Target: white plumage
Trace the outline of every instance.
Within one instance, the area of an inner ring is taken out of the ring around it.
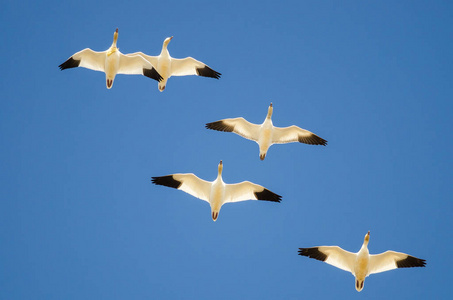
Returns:
[[[277,202],[281,202],[281,196],[278,195],[259,185],[246,181],[234,184],[227,184],[223,182],[222,175],[223,165],[221,160],[218,166],[218,176],[214,181],[210,182],[199,178],[193,174],[175,174],[159,177],[152,177],[152,181],[154,184],[161,185],[178,189],[209,203],[211,207],[212,219],[216,222],[221,206],[226,203],[249,200],[261,200]]]
[[[269,148],[273,144],[282,144],[286,143],[297,142],[314,145],[326,145],[327,141],[321,138],[315,134],[309,131],[293,125],[288,127],[282,128],[273,126],[272,119],[273,107],[271,103],[268,109],[268,113],[264,121],[261,125],[251,123],[241,117],[225,119],[206,124],[206,128],[214,130],[229,132],[233,132],[247,139],[252,140],[258,143],[260,151],[260,159],[263,161]]]
[[[106,85],[109,90],[112,87],[116,74],[139,74],[159,81],[163,79],[150,62],[149,62],[139,55],[125,55],[121,53],[117,47],[118,29],[116,29],[111,47],[105,51],[97,52],[87,48],[76,53],[58,67],[62,70],[70,68],[81,67],[97,71],[105,72],[106,78]]]
[[[155,66],[163,78],[163,80],[159,82],[158,87],[161,92],[165,89],[168,79],[172,76],[178,76],[195,75],[219,79],[222,73],[215,71],[202,62],[191,57],[187,57],[182,59],[177,59],[171,57],[167,48],[169,43],[173,37],[169,37],[164,40],[161,52],[158,56],[152,56],[139,52],[133,53],[130,55],[140,55],[150,62],[154,66]]]
[[[369,242],[370,233],[369,230],[364,239],[364,242],[360,250],[356,253],[349,252],[337,246],[323,246],[308,248],[299,248],[299,255],[305,256],[326,262],[327,263],[341,269],[352,273],[355,277],[355,283],[356,290],[360,292],[363,288],[365,279],[369,275],[386,271],[398,268],[421,267],[425,266],[425,260],[414,257],[407,254],[393,251],[387,251],[383,253],[375,255],[370,255],[367,246]]]

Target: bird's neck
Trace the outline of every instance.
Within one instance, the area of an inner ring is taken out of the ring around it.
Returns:
[[[117,51],[118,51],[117,44],[118,34],[116,31],[114,34],[113,42],[111,46],[107,52],[107,56],[109,56]]]
[[[266,118],[267,119],[269,119],[270,120],[272,116],[273,110],[273,108],[271,107],[269,107],[268,112]]]
[[[272,118],[272,113],[268,113],[264,121],[264,123],[268,124],[272,124],[272,121],[271,116]]]
[[[164,44],[162,48],[162,50],[160,54],[161,57],[167,57],[171,56],[169,54],[168,48],[167,50],[167,45]]]
[[[221,164],[218,168],[218,175],[215,181],[218,181],[223,182],[222,177],[223,166]]]
[[[163,44],[161,52],[161,55],[165,55],[169,56],[169,53],[167,48],[169,43],[169,40],[168,39],[164,41]]]
[[[363,244],[360,250],[359,249],[359,253],[364,253],[368,254],[369,252],[367,247],[369,242],[369,241],[365,239]]]

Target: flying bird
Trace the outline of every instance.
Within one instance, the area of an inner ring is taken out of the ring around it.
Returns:
[[[178,76],[195,75],[219,79],[222,73],[215,71],[205,64],[191,57],[187,57],[182,59],[177,59],[171,57],[167,48],[170,41],[172,40],[173,36],[167,38],[164,40],[161,52],[158,56],[150,56],[140,52],[133,53],[130,55],[140,55],[150,62],[154,66],[156,67],[158,71],[162,76],[163,80],[159,82],[158,87],[161,92],[166,88],[167,80],[172,76]]]
[[[259,185],[246,181],[234,184],[227,184],[223,182],[222,175],[223,165],[221,160],[218,167],[218,176],[214,181],[210,182],[199,178],[193,174],[175,174],[159,177],[152,177],[152,182],[157,185],[161,185],[178,189],[209,203],[211,207],[211,212],[213,221],[217,220],[221,206],[226,203],[243,201],[248,200],[262,200],[276,202],[280,202],[282,197]]]
[[[341,269],[352,273],[355,277],[355,289],[360,292],[363,288],[365,279],[369,275],[386,271],[398,268],[425,267],[425,260],[414,257],[407,254],[393,251],[387,251],[383,253],[375,255],[370,255],[367,246],[369,242],[370,233],[369,230],[364,239],[364,242],[359,252],[355,253],[348,252],[337,246],[322,246],[310,248],[299,248],[299,255],[305,256],[322,261]]]
[[[270,103],[267,116],[261,125],[251,123],[241,117],[237,118],[232,118],[220,120],[215,122],[207,123],[206,128],[219,131],[229,132],[233,132],[247,139],[252,140],[258,143],[260,152],[260,159],[264,160],[269,147],[274,144],[281,144],[294,142],[298,142],[313,145],[327,145],[327,141],[311,132],[294,125],[282,128],[273,126],[272,120],[271,119],[273,111],[272,103]]]
[[[162,76],[156,71],[152,64],[139,55],[125,55],[121,53],[117,47],[118,31],[118,27],[114,33],[113,42],[110,48],[105,51],[97,52],[87,48],[76,53],[59,66],[60,70],[78,67],[82,67],[93,70],[104,72],[106,76],[106,85],[109,90],[112,87],[116,74],[139,74],[160,81],[162,80]]]

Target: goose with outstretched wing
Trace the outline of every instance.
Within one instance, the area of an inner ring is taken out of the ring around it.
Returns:
[[[398,268],[425,267],[426,261],[407,254],[393,251],[387,251],[383,253],[374,255],[370,255],[367,246],[369,242],[370,233],[369,230],[364,239],[364,242],[360,250],[356,253],[349,252],[337,246],[323,246],[308,248],[299,248],[299,255],[305,256],[322,261],[341,269],[352,273],[355,277],[355,289],[360,292],[363,288],[365,279],[369,275],[386,271]]]
[[[263,123],[259,125],[251,123],[241,117],[237,118],[230,118],[208,123],[204,126],[208,129],[227,132],[233,132],[247,139],[252,140],[258,143],[260,152],[259,156],[261,160],[265,159],[269,147],[274,144],[281,144],[294,142],[298,142],[313,145],[327,145],[327,141],[311,132],[294,125],[283,128],[274,126],[271,119],[273,111],[272,102],[268,109],[268,113]]]
[[[163,80],[159,82],[158,87],[159,91],[163,92],[166,87],[168,79],[172,76],[179,76],[194,75],[219,79],[222,73],[215,71],[202,62],[190,57],[179,59],[171,57],[167,48],[169,43],[173,37],[169,37],[164,40],[161,52],[158,56],[152,56],[145,54],[142,52],[136,52],[129,55],[140,55],[150,62],[154,66],[156,67],[158,71],[162,76]]]
[[[73,55],[63,63],[59,65],[60,70],[63,70],[71,68],[82,67],[93,70],[104,72],[106,77],[106,85],[109,90],[112,87],[116,74],[136,74],[143,75],[158,81],[162,81],[162,76],[157,71],[150,62],[139,55],[126,55],[121,53],[117,47],[118,31],[118,27],[114,33],[113,43],[110,48],[105,51],[99,52],[87,48],[78,52]]]
[[[218,217],[221,206],[226,203],[236,202],[248,200],[260,200],[276,202],[281,202],[281,196],[274,193],[262,186],[246,181],[234,184],[227,184],[223,182],[222,177],[223,164],[221,160],[218,166],[218,176],[214,181],[210,182],[199,178],[193,174],[175,174],[158,177],[152,177],[152,182],[157,185],[161,185],[181,190],[195,197],[208,202],[211,207],[212,220],[216,221]]]

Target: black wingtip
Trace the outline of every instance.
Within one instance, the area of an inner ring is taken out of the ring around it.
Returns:
[[[328,144],[327,140],[325,140],[322,138],[316,135],[315,134],[316,140],[317,145],[327,146],[327,142]]]
[[[206,66],[202,68],[197,68],[196,71],[198,76],[208,77],[218,79],[221,77],[221,73],[218,72],[214,70],[207,66]]]
[[[261,192],[256,192],[254,193],[257,199],[259,200],[277,202],[281,202],[281,200],[282,196],[279,195],[274,193],[267,189],[265,189]]]
[[[163,80],[163,77],[159,74],[155,68],[149,69],[143,68],[143,75],[150,78],[155,80],[159,82]]]
[[[302,256],[306,256],[310,258],[316,259],[321,261],[325,261],[327,259],[327,255],[319,251],[318,247],[313,247],[311,248],[299,248],[298,254]]]
[[[213,122],[205,124],[205,127],[208,129],[220,131],[227,132],[231,132],[234,130],[234,126],[231,126],[227,125],[222,121],[215,121],[217,122]]]
[[[408,255],[408,257],[402,260],[396,262],[397,267],[400,268],[421,267],[425,267],[426,263],[426,260],[417,258],[412,256]]]
[[[166,176],[156,177],[152,177],[151,181],[155,184],[169,187],[177,189],[181,186],[182,182],[179,181],[174,179],[173,176],[174,175],[168,175]]]
[[[80,60],[76,60],[71,57],[63,63],[58,66],[60,69],[61,70],[72,68],[78,67],[80,63]]]
[[[328,142],[322,138],[314,134],[310,135],[312,136],[307,137],[299,136],[299,142],[311,145],[319,145],[326,146]]]

